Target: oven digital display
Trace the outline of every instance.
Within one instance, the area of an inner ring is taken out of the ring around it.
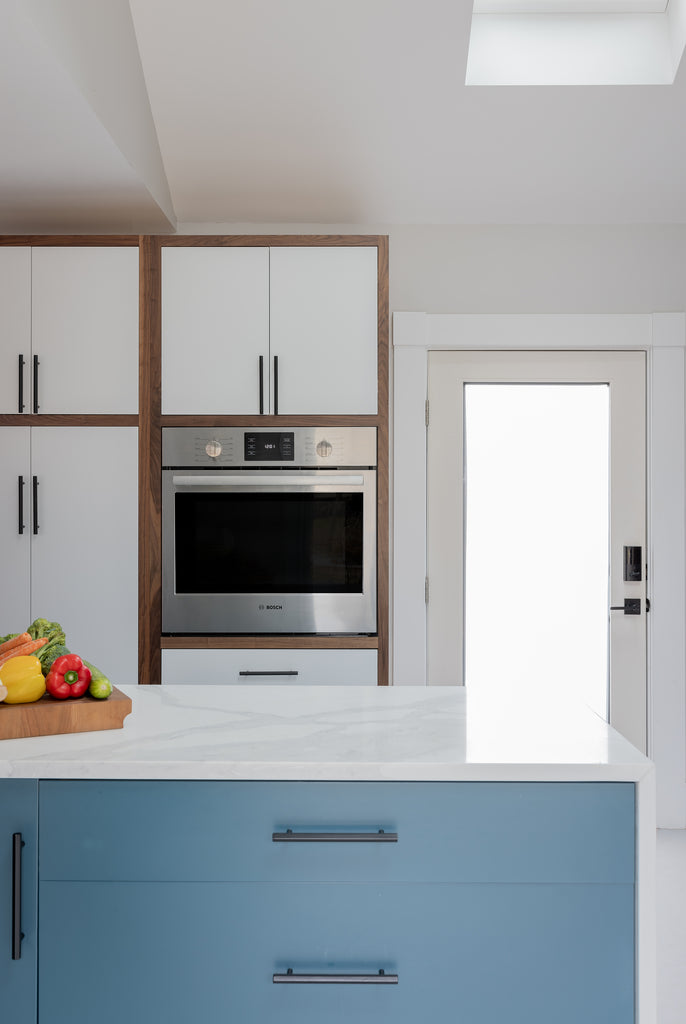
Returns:
[[[278,461],[283,462],[294,461],[294,432],[245,432],[244,437],[244,461]]]

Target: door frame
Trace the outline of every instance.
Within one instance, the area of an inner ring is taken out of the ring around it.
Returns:
[[[624,314],[432,314],[410,312],[393,314],[393,440],[392,679],[394,685],[426,685],[426,414],[428,354],[431,350],[507,349],[638,350],[647,352],[647,544],[651,609],[648,621],[648,752],[657,767],[657,807],[659,827],[686,828],[686,405],[685,401],[686,313]]]

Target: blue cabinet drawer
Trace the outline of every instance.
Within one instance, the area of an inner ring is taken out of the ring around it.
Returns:
[[[41,1024],[119,1024],[123,1021],[163,1021],[167,1024],[229,1021],[256,1024],[277,1020],[284,1024],[414,1024],[418,1021],[463,1021],[476,1024],[516,1021],[538,1024],[633,1024],[634,1012],[633,886],[626,885],[435,885],[196,883],[90,883],[46,882],[40,885],[42,946],[40,961]],[[341,974],[367,978],[366,983],[341,983]],[[303,984],[301,975],[318,976],[318,982]]]
[[[36,982],[38,941],[37,930],[37,841],[38,783],[30,780],[3,779],[0,785],[0,1018],[13,1024],[36,1024]],[[15,900],[15,883],[19,890],[19,899]]]
[[[40,783],[41,877],[45,879],[199,881],[366,881],[628,883],[634,882],[634,786],[626,783],[427,783],[48,781]]]

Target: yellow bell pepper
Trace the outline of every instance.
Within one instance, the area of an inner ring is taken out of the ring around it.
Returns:
[[[0,684],[7,688],[7,695],[3,701],[7,704],[13,704],[33,702],[38,700],[46,691],[46,683],[42,673],[41,664],[38,658],[29,655],[27,656],[18,656],[8,659],[0,669]]]

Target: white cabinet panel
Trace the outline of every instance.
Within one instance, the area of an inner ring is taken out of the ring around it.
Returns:
[[[377,414],[377,247],[273,247],[270,256],[270,358],[278,357],[278,413],[285,414]]]
[[[0,432],[0,550],[2,558],[2,569],[0,591],[0,634],[22,632],[30,622],[30,563],[31,541],[30,493],[31,489],[30,464],[30,427],[4,427]],[[23,515],[19,515],[19,477],[23,480],[22,493]]]
[[[27,247],[0,247],[0,413],[17,413],[25,410],[19,408],[19,354],[23,355],[25,363],[23,376],[22,401],[25,405],[28,401],[29,369],[31,346],[31,250]]]
[[[264,412],[267,406],[269,390],[269,249],[260,247],[162,247],[162,414],[255,414],[259,412],[259,357],[263,357]]]
[[[336,650],[298,649],[243,649],[193,650],[162,650],[162,684],[256,684],[281,685],[285,684],[306,685],[377,685],[377,651],[373,649]]]
[[[137,571],[137,428],[63,427],[32,428],[32,472],[38,478],[38,534],[31,537],[31,613],[25,625],[37,616],[59,621],[66,631],[68,648],[98,666],[116,685],[137,679],[138,586]]]
[[[38,412],[46,414],[135,414],[138,408],[139,266],[138,247],[54,246],[32,248],[32,352],[39,359]]]
[[[176,247],[162,247],[162,414],[219,414],[377,414],[378,256],[374,246]],[[260,356],[262,360],[263,403],[260,409]],[[278,358],[278,396],[274,360]]]

